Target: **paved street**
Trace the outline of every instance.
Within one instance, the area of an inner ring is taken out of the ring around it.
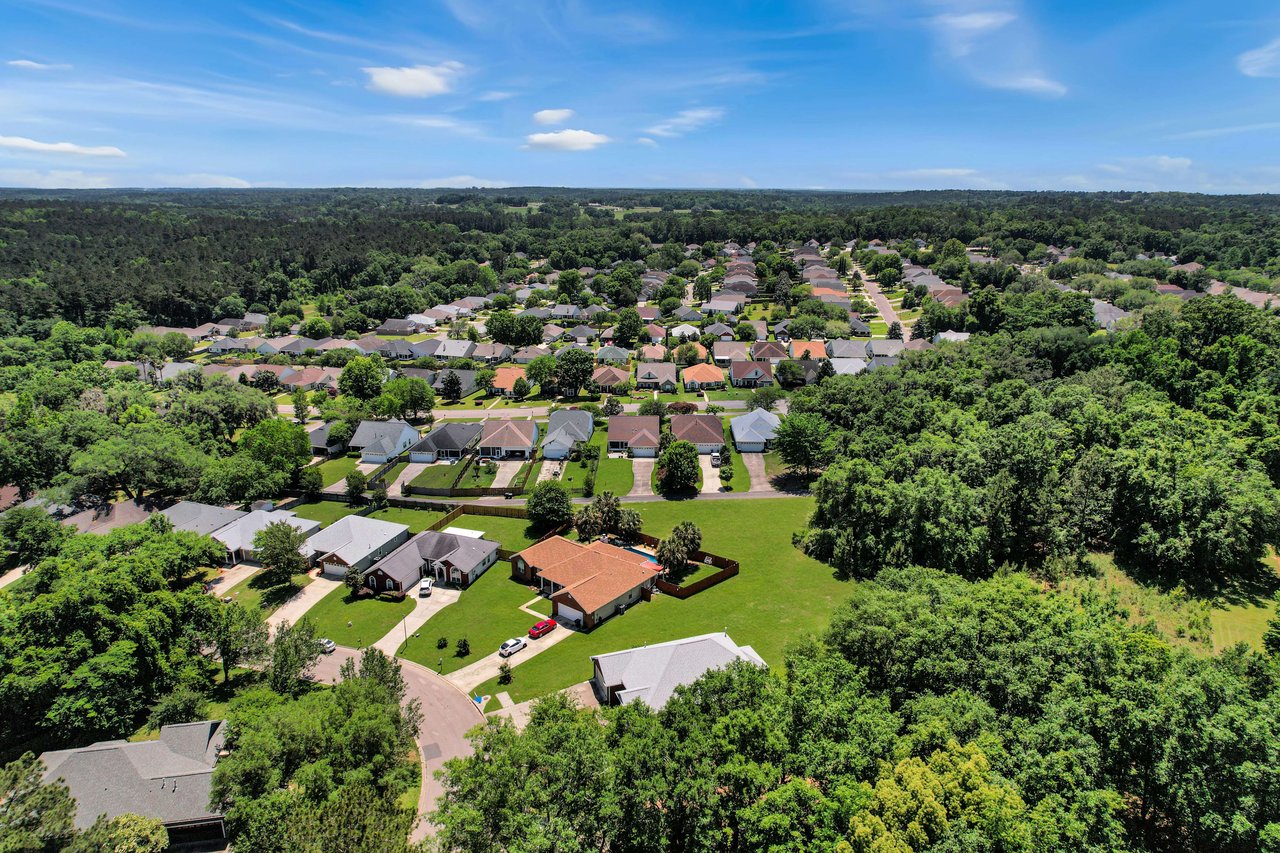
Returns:
[[[855,267],[863,277],[863,283],[868,295],[885,323],[891,325],[895,322],[901,322],[896,312],[888,300],[881,292],[878,284],[859,267]]]
[[[23,574],[26,566],[18,566],[2,575],[0,575],[0,590],[17,581]]]

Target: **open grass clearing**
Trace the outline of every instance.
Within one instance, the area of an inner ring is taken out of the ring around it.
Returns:
[[[331,639],[339,645],[357,648],[371,645],[383,637],[415,607],[415,599],[410,596],[398,601],[376,596],[352,598],[346,585],[337,587],[312,607],[305,616],[313,623],[317,635]]]
[[[321,522],[322,526],[326,526],[341,518],[356,512],[360,508],[341,501],[328,501],[321,500],[298,504],[288,509],[293,512],[299,517]]]

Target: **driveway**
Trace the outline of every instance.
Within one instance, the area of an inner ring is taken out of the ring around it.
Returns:
[[[489,718],[505,718],[511,720],[518,730],[523,730],[528,723],[530,711],[536,699],[518,703],[505,703],[502,707],[487,714]],[[564,691],[583,709],[599,707],[599,701],[589,681],[580,683],[568,688]],[[499,693],[496,698],[501,702],[505,699],[511,699],[504,693]]]
[[[766,472],[764,453],[743,453],[739,454],[750,477],[750,492],[777,492]]]
[[[721,492],[721,482],[719,478],[719,469],[711,465],[710,454],[700,454],[699,459],[702,475],[702,481],[701,494],[712,494]]]
[[[436,586],[428,598],[417,597],[417,588],[411,589],[410,594],[416,597],[414,609],[385,636],[372,645],[393,658],[408,636],[416,632],[426,621],[445,607],[458,601],[460,597],[460,590]]]
[[[504,488],[509,485],[517,473],[524,464],[524,460],[505,460],[497,462],[497,471],[491,487],[497,489]]]
[[[564,460],[545,460],[539,471],[537,481],[539,483],[547,480],[558,479],[563,469],[564,464],[566,464]]]
[[[269,616],[267,620],[269,631],[273,633],[277,626],[286,620],[293,625],[312,607],[332,591],[342,585],[343,581],[329,579],[321,576],[316,578],[296,595],[285,603]]]
[[[649,458],[635,457],[632,462],[634,479],[632,488],[627,497],[653,496],[652,477],[656,462],[656,458]]]
[[[496,651],[472,664],[444,677],[463,691],[469,691],[498,675],[501,663],[507,661],[513,668],[560,642],[575,632],[561,625],[550,633],[538,639],[528,640],[527,647],[508,658],[502,658]]]
[[[345,494],[346,490],[345,477],[321,491],[331,494]],[[355,469],[365,474],[366,476],[380,466],[375,463],[357,463]]]
[[[237,564],[229,568],[220,568],[218,576],[210,581],[209,594],[221,597],[229,590],[246,580],[261,569],[261,566],[245,564]]]
[[[23,565],[14,568],[0,576],[0,590],[15,582],[22,577],[27,567]]]
[[[450,759],[470,754],[472,750],[466,735],[472,728],[484,722],[484,716],[470,698],[445,679],[415,663],[399,659],[401,672],[406,684],[406,700],[418,699],[423,713],[423,722],[416,738],[422,762],[422,784],[418,804],[418,815],[423,818],[410,836],[413,841],[420,841],[434,832],[434,826],[425,821],[425,816],[444,792],[443,786],[433,775]],[[339,647],[333,654],[321,657],[312,676],[315,681],[332,682],[337,680],[342,662],[359,654],[355,649]]]
[[[402,485],[408,484],[417,477],[428,467],[428,463],[411,463],[406,465],[394,482],[388,484],[388,494],[394,497],[398,497],[403,495]]]

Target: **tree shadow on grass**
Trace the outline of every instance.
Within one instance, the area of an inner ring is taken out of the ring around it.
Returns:
[[[1137,583],[1153,587],[1167,593],[1180,586],[1199,598],[1208,599],[1221,606],[1260,606],[1275,598],[1280,591],[1280,559],[1274,554],[1269,554],[1246,571],[1232,574],[1224,574],[1194,578],[1170,577],[1159,573],[1149,566],[1135,564],[1116,553],[1115,558],[1116,565]]]
[[[269,579],[260,574],[249,579],[248,586],[258,591],[260,595],[259,599],[260,607],[264,610],[272,610],[279,607],[299,593],[303,587],[291,580],[284,583],[271,583]]]

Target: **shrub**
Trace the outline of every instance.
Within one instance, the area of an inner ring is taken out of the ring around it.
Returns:
[[[443,650],[448,648],[449,642],[447,638],[442,636],[437,641],[437,650]]]

